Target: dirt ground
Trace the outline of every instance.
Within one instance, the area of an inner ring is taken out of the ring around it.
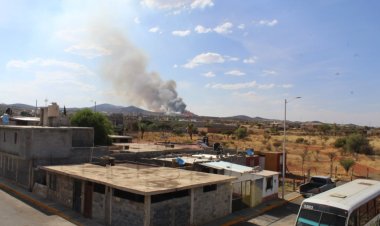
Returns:
[[[287,168],[291,173],[299,175],[306,175],[309,170],[311,175],[330,175],[330,170],[331,162],[327,154],[333,151],[337,155],[333,161],[333,177],[341,179],[350,179],[352,174],[354,178],[356,177],[368,177],[380,180],[380,155],[367,156],[362,154],[356,155],[346,155],[340,150],[334,147],[333,144],[338,137],[305,136],[289,133],[286,140],[287,162]],[[208,134],[209,142],[211,143],[218,142],[222,144],[224,148],[233,149],[239,151],[244,151],[250,148],[262,151],[282,151],[283,135],[271,135],[269,138],[262,133],[258,132],[250,133],[246,138],[239,140],[231,136],[219,134]],[[138,138],[137,142],[151,142],[164,141],[184,143],[194,143],[203,137],[194,134],[191,141],[187,133],[180,136],[169,133],[146,132],[143,139]],[[353,168],[353,175],[351,171],[347,174],[339,162],[342,157],[349,157],[355,159],[356,162]],[[371,145],[377,150],[380,150],[380,138],[370,138]],[[302,171],[302,153],[307,152]],[[296,142],[297,138],[302,138],[307,141],[303,143]],[[134,137],[139,137],[136,133]]]

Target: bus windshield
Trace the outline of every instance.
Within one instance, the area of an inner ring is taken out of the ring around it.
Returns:
[[[302,209],[297,220],[296,226],[344,226],[347,218],[336,215],[312,210],[305,209]]]

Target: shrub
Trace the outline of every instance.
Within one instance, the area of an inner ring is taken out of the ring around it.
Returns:
[[[235,134],[238,139],[242,139],[248,136],[248,133],[246,128],[245,127],[242,127],[238,128],[236,131],[235,129]]]
[[[339,148],[343,148],[345,146],[346,142],[346,138],[338,138],[334,143],[334,147]]]
[[[350,158],[342,158],[340,161],[341,166],[345,169],[346,173],[347,175],[351,167],[355,164],[355,160]]]

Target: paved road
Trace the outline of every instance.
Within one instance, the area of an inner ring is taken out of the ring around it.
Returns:
[[[259,216],[242,223],[236,224],[236,226],[269,226],[267,225],[274,226],[293,226],[295,222],[296,218],[300,205],[304,198],[300,197],[282,206],[273,209]]]
[[[57,226],[72,226],[75,225],[58,216],[54,215],[48,215],[34,208],[1,190],[0,191],[0,225],[25,226],[46,226],[50,225]]]

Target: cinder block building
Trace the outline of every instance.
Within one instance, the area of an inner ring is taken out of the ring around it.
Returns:
[[[47,172],[46,197],[60,203],[81,213],[86,217],[92,218],[107,225],[127,225],[131,226],[150,225],[199,225],[221,217],[231,213],[232,201],[232,189],[231,182],[235,177],[226,176],[164,167],[155,167],[130,164],[103,167],[98,165],[86,164],[78,165],[45,166],[41,169]]]
[[[4,177],[16,182],[23,187],[31,190],[35,181],[44,180],[45,176],[40,174],[38,167],[43,165],[70,164],[88,162],[92,156],[99,152],[93,148],[94,133],[93,128],[75,127],[53,127],[31,126],[22,126],[0,125],[0,176]],[[105,149],[102,153],[106,153]]]

